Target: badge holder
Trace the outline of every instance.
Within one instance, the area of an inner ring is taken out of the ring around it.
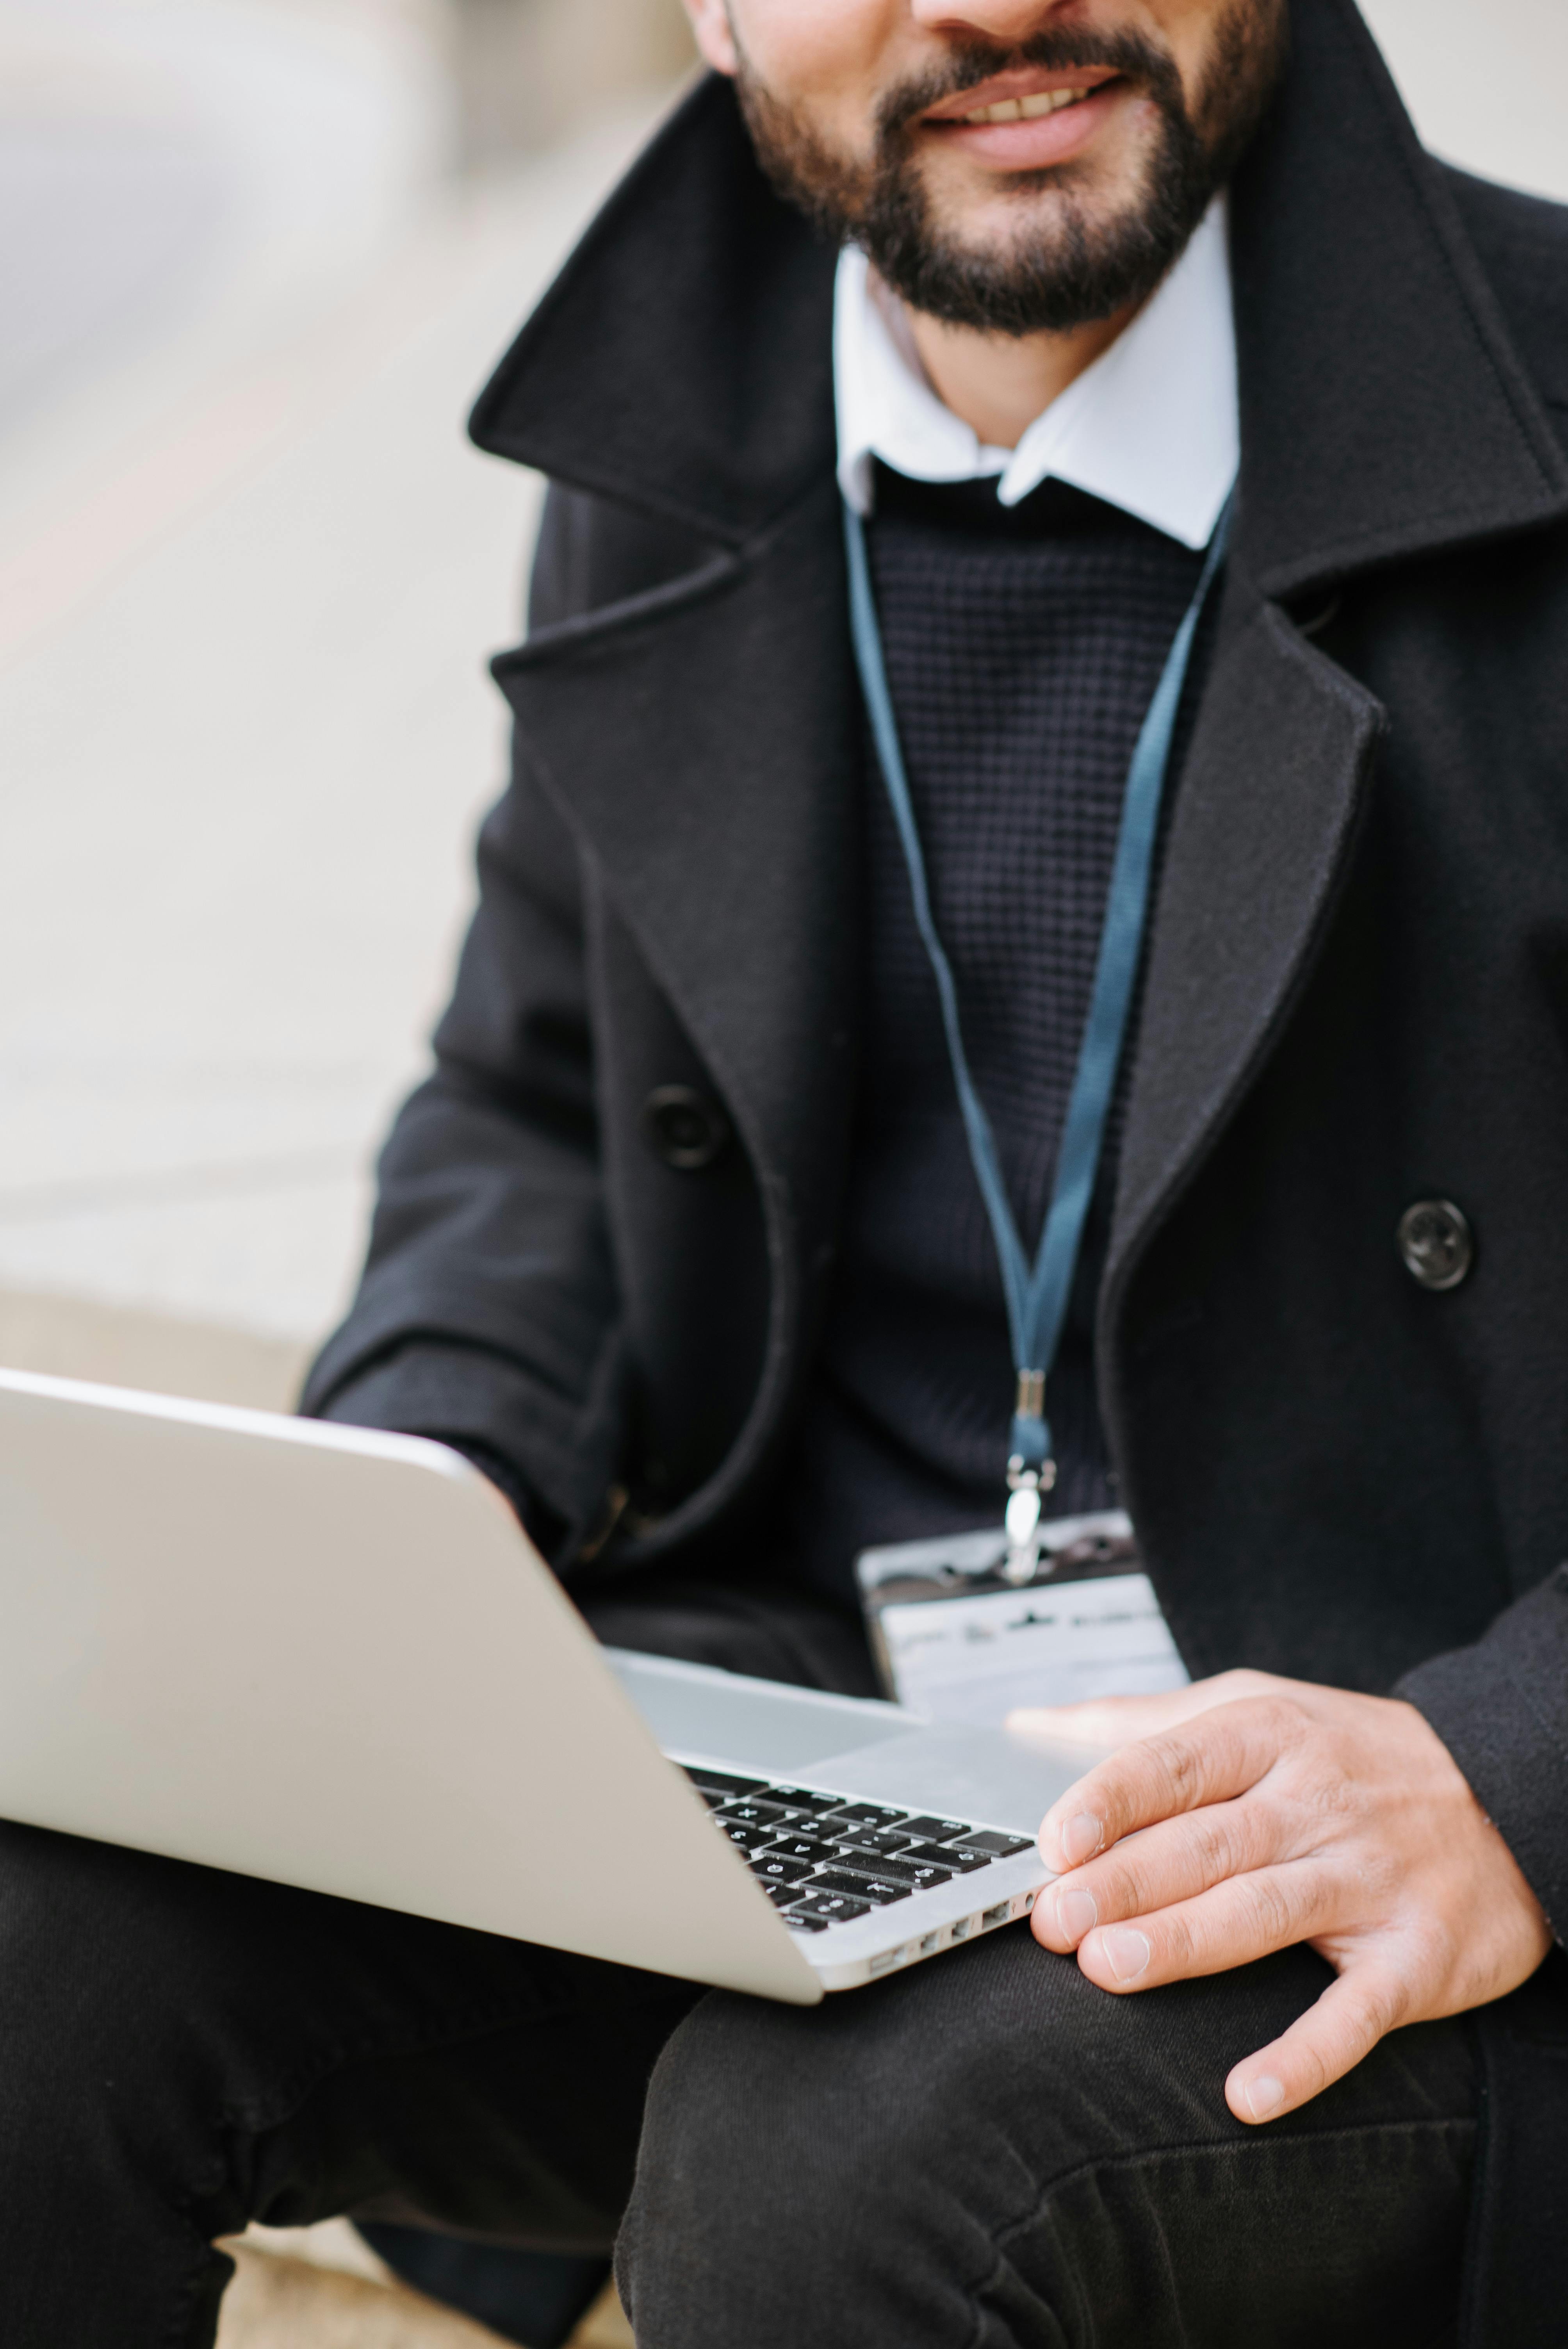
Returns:
[[[1130,1520],[1122,1511],[1036,1521],[1030,1573],[1020,1582],[1006,1527],[868,1549],[855,1566],[873,1656],[886,1694],[928,1719],[995,1727],[1015,1706],[1071,1703],[1107,1694],[1151,1692],[1187,1685],[1188,1677],[1143,1565]]]

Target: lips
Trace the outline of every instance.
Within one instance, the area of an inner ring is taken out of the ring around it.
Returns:
[[[1111,67],[1051,74],[1037,69],[997,76],[946,100],[920,118],[918,129],[942,144],[964,150],[976,162],[1007,171],[1044,170],[1074,160],[1090,142],[1100,125],[1133,90],[1132,82]]]
[[[965,112],[957,119],[967,124],[1039,119],[1083,102],[1090,93],[1083,89],[1061,89],[1037,92],[1019,98],[1006,98]]]
[[[928,126],[1039,119],[1078,103],[1119,77],[1113,67],[1099,67],[1051,73],[1037,67],[996,74],[931,108],[921,119]]]

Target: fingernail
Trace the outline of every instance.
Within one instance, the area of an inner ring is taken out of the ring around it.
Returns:
[[[1104,1831],[1102,1822],[1089,1814],[1078,1814],[1067,1821],[1057,1832],[1057,1841],[1063,1857],[1069,1867],[1078,1866],[1095,1855],[1101,1847]]]
[[[1142,1932],[1131,1928],[1110,1928],[1103,1934],[1101,1944],[1112,1972],[1119,1982],[1131,1982],[1145,1971],[1151,1959],[1151,1944]]]
[[[1093,1895],[1088,1889],[1077,1889],[1058,1895],[1053,1907],[1058,1930],[1063,1938],[1075,1944],[1098,1923],[1098,1906]]]
[[[1264,2120],[1279,2110],[1284,2101],[1284,2085],[1276,2076],[1264,2075],[1254,2078],[1243,2091],[1253,2120]]]

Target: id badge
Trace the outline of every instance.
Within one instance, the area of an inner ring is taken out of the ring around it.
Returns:
[[[1190,1681],[1141,1561],[1130,1519],[1119,1511],[1049,1521],[1039,1527],[1043,1557],[1034,1579],[1019,1588],[1000,1573],[1008,1551],[1002,1528],[866,1550],[856,1568],[872,1651],[888,1695],[930,1720],[996,1727],[1015,1706],[1066,1704],[1111,1695],[1157,1692],[1186,1686]]]

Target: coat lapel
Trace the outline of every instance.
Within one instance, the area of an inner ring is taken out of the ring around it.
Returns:
[[[1281,1030],[1334,906],[1385,719],[1378,702],[1308,644],[1237,566],[1228,586],[1216,652],[1172,822],[1150,955],[1102,1313],[1102,1330],[1110,1339],[1131,1267],[1194,1171]],[[1118,1358],[1114,1342],[1102,1346],[1102,1361]]]
[[[799,1244],[830,1220],[843,1165],[851,1038],[858,770],[836,493],[830,473],[794,512],[741,554],[723,554],[688,579],[535,638],[495,665],[517,716],[525,755],[554,794],[662,988],[721,1087],[763,1183],[772,1223]]]

